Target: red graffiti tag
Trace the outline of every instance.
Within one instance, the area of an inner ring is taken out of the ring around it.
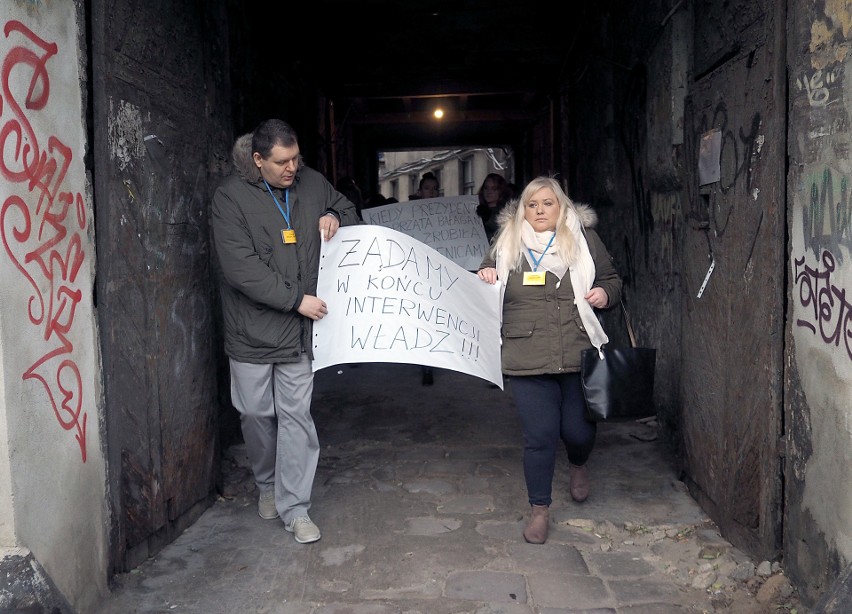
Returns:
[[[56,418],[63,429],[73,432],[80,448],[83,462],[86,462],[86,439],[87,415],[83,410],[83,388],[80,370],[74,358],[74,345],[71,335],[76,309],[84,297],[77,278],[85,258],[82,232],[86,227],[86,211],[82,194],[61,190],[73,158],[72,149],[53,134],[46,138],[46,149],[42,150],[30,119],[47,105],[50,94],[48,60],[57,54],[58,46],[41,39],[19,21],[8,21],[2,29],[6,38],[16,43],[2,59],[0,109],[0,176],[13,187],[18,186],[18,193],[7,197],[0,208],[0,239],[9,257],[31,288],[27,312],[28,321],[39,329],[49,349],[22,373],[22,380],[32,379],[41,382],[47,392]],[[17,96],[13,89],[25,83],[29,82],[24,96]]]
[[[852,305],[846,298],[846,290],[831,283],[831,276],[835,269],[835,259],[831,251],[825,250],[822,255],[823,270],[805,265],[805,257],[795,259],[795,282],[798,286],[801,305],[812,310],[812,321],[802,318],[796,319],[796,325],[808,329],[816,335],[817,328],[824,343],[838,347],[843,342],[848,356],[852,360]]]

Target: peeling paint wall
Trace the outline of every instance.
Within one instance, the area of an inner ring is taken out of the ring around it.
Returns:
[[[789,252],[788,381],[788,457],[792,460],[787,478],[788,505],[785,542],[794,576],[816,598],[852,560],[852,426],[852,249],[852,161],[849,154],[852,143],[852,58],[849,53],[852,6],[847,2],[831,0],[813,3],[790,17],[788,54],[790,111],[789,140],[790,169],[788,179]]]
[[[101,437],[102,411],[97,332],[93,304],[95,260],[92,196],[83,160],[88,146],[85,129],[85,50],[80,33],[85,30],[80,6],[73,2],[5,1],[0,40],[0,182],[2,189],[0,208],[0,279],[4,280],[0,301],[0,418],[3,460],[0,464],[0,511],[4,516],[1,545],[28,548],[65,596],[81,611],[88,611],[106,590],[108,519],[106,501],[106,470]]]

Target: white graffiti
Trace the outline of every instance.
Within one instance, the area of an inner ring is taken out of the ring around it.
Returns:
[[[830,96],[829,86],[839,79],[832,70],[824,73],[822,70],[816,70],[810,78],[805,75],[796,78],[796,82],[797,90],[807,92],[809,104],[814,107],[823,107],[828,105]]]

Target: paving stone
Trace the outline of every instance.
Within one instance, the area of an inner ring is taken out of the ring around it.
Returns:
[[[599,545],[603,540],[592,533],[579,528],[569,526],[551,521],[551,524],[548,541],[557,541],[565,543],[578,544]]]
[[[533,614],[534,610],[530,607],[526,605],[512,604],[488,604],[475,609],[472,614]]]
[[[397,461],[432,460],[444,460],[446,457],[446,452],[443,447],[411,446],[396,452],[395,457]]]
[[[467,476],[460,481],[460,492],[467,496],[477,496],[491,491],[489,479],[485,477]]]
[[[599,608],[576,610],[578,609],[548,608],[539,609],[539,614],[617,614],[617,610],[612,608]]]
[[[683,606],[665,603],[650,603],[646,604],[623,607],[618,609],[619,614],[683,614],[687,612],[694,612],[695,610],[688,606]]]
[[[585,559],[597,575],[605,577],[636,576],[646,576],[655,573],[655,567],[637,555],[633,554],[618,552],[608,552],[610,553],[586,554]]]
[[[462,496],[451,499],[437,506],[436,510],[440,513],[463,514],[482,514],[494,511],[494,506],[493,497],[486,495],[481,495],[477,496]]]
[[[527,603],[526,583],[524,576],[520,574],[485,571],[465,571],[451,573],[445,582],[445,596],[478,601],[518,603]]]
[[[648,580],[643,578],[638,580],[609,580],[607,584],[618,602],[624,604],[640,604],[655,601],[660,601],[665,602],[667,598],[676,597],[680,592],[677,586]]]
[[[443,518],[426,517],[422,518],[411,518],[407,519],[405,533],[412,535],[437,535],[454,531],[461,527],[462,522],[458,520],[450,518]]]
[[[518,571],[525,573],[536,573],[540,572],[551,573],[556,572],[574,575],[583,575],[588,574],[589,570],[581,553],[572,546],[550,542],[540,545],[527,544],[523,541],[509,545],[509,554]]]
[[[477,465],[473,462],[467,461],[440,459],[442,460],[431,460],[426,462],[424,466],[423,475],[428,476],[449,476],[472,475]]]
[[[320,558],[326,566],[341,565],[351,560],[366,549],[363,544],[350,544],[346,546],[322,549],[320,553]]]
[[[448,481],[436,479],[424,479],[426,478],[408,481],[403,484],[403,488],[409,492],[414,493],[425,493],[439,495],[453,494],[457,492],[457,487]]]
[[[322,606],[315,610],[313,614],[398,614],[398,609],[394,607],[381,604],[354,604],[343,603],[339,604],[331,604]]]
[[[481,521],[476,524],[476,531],[480,534],[502,540],[515,542],[519,540],[523,540],[522,533],[524,526],[524,522],[520,520],[514,522],[496,521]]]
[[[593,576],[560,574],[536,574],[529,576],[530,594],[530,601],[537,606],[584,609],[614,606],[615,602],[600,579]]]

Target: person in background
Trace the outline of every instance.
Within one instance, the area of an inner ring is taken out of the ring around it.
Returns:
[[[513,201],[499,216],[499,230],[488,254],[481,264],[478,276],[488,283],[502,282],[501,368],[510,378],[512,394],[519,413],[524,442],[523,469],[532,515],[523,532],[526,542],[542,545],[548,537],[550,507],[557,448],[560,441],[566,449],[569,463],[570,495],[575,502],[583,502],[589,495],[590,481],[587,463],[595,442],[596,424],[585,419],[584,404],[579,371],[581,354],[584,349],[598,348],[609,341],[594,311],[620,303],[622,282],[602,241],[592,228],[598,218],[590,207],[572,202],[554,178],[538,177],[525,186],[518,201]]]
[[[476,209],[478,216],[482,219],[487,239],[490,243],[498,228],[497,219],[500,212],[513,195],[509,184],[503,176],[496,173],[491,173],[486,176],[477,193],[479,204]]]
[[[362,210],[364,207],[364,200],[360,189],[353,177],[347,175],[339,178],[336,184],[336,189],[355,205],[359,219],[362,219]]]
[[[312,353],[312,324],[327,314],[327,302],[316,296],[321,240],[331,240],[341,225],[359,224],[355,205],[334,189],[320,173],[302,165],[296,133],[286,122],[273,118],[260,123],[252,134],[240,136],[231,152],[236,171],[214,191],[211,220],[214,246],[220,267],[225,351],[229,359],[232,403],[240,414],[242,432],[256,485],[259,491],[258,512],[263,519],[281,519],[299,544],[320,540],[321,532],[308,515],[320,448],[310,409],[313,390]]]
[[[440,189],[437,177],[431,171],[427,171],[421,178],[417,192],[410,200],[415,200],[427,198],[438,198],[440,195]],[[434,370],[432,366],[421,366],[421,384],[424,386],[430,386],[434,384]]]
[[[367,209],[380,206],[387,204],[387,199],[380,193],[376,193],[371,195],[366,199],[364,204],[363,209]]]
[[[436,198],[440,197],[440,193],[439,182],[436,176],[430,170],[422,175],[417,191],[409,200]]]

